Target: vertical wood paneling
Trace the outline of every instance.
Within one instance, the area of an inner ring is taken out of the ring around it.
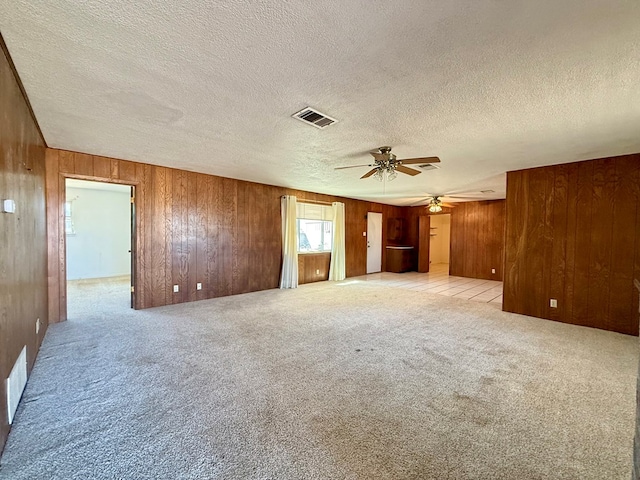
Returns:
[[[136,164],[133,162],[122,160],[118,160],[118,179],[123,182],[136,182],[139,178],[137,173]],[[162,168],[160,167],[154,167],[157,168]]]
[[[237,251],[247,252],[235,259],[233,293],[247,293],[253,289],[257,290],[261,274],[260,262],[257,258],[262,252],[256,251],[254,241],[259,242],[253,236],[259,237],[261,225],[259,212],[254,209],[258,208],[256,198],[263,199],[261,185],[242,183],[237,186],[237,215],[236,244]],[[251,275],[249,271],[249,265],[251,265]]]
[[[48,292],[54,291],[55,294],[48,294],[48,308],[49,316],[53,319],[60,318],[60,301],[59,286],[61,281],[59,277],[60,273],[59,263],[57,255],[47,255],[47,270]],[[60,202],[59,181],[59,161],[57,151],[48,149],[47,148],[45,161],[46,181],[46,205],[55,205]],[[61,233],[59,229],[60,221],[59,214],[60,208],[47,208],[46,219],[47,217],[47,251],[57,253],[59,248],[58,243]]]
[[[299,283],[302,284],[328,280],[330,263],[330,253],[320,253],[318,254],[302,254],[298,256],[299,278]]]
[[[93,176],[100,178],[106,178],[113,179],[111,169],[111,163],[110,159],[97,156],[92,157],[93,165]]]
[[[638,191],[638,173],[640,166],[640,154],[512,172],[508,173],[507,194],[506,273],[504,283],[504,310],[559,321],[637,335],[638,325],[634,317],[633,279],[638,273],[640,234],[640,195]],[[548,307],[550,298],[558,299],[558,309]],[[545,213],[540,219],[535,209]]]
[[[510,290],[503,293],[503,310],[512,311],[517,306],[516,302],[523,293],[523,288],[519,273],[523,268],[523,264],[526,256],[522,250],[522,244],[519,240],[521,232],[524,227],[524,216],[520,213],[521,205],[525,204],[524,192],[527,172],[508,172],[507,180],[506,216],[505,245],[505,262],[503,284],[510,286]]]
[[[221,242],[220,238],[222,210],[222,199],[223,191],[221,177],[212,177],[211,194],[209,209],[209,229],[208,246],[209,252],[208,259],[210,283],[208,293],[208,297],[215,297],[221,295],[221,282],[222,270],[220,258],[220,248]]]
[[[165,244],[164,253],[164,281],[165,297],[164,304],[169,304],[173,303],[172,293],[173,277],[173,232],[172,228],[173,224],[173,175],[174,171],[171,169],[164,169],[165,173],[165,182],[163,199],[164,213],[163,223]]]
[[[220,289],[221,295],[229,295],[233,294],[234,276],[238,276],[237,267],[237,262],[234,261],[234,255],[236,252],[236,224],[237,202],[237,182],[230,179],[223,178],[222,183],[222,234],[220,238],[220,254],[221,266]]]
[[[450,247],[450,262],[449,267],[451,275],[484,279],[501,280],[503,270],[505,211],[505,201],[500,199],[495,201],[471,202],[459,203],[454,207],[445,209],[442,213],[451,215]],[[425,207],[413,207],[409,210],[408,217],[409,224],[419,225],[418,218],[429,215]],[[411,228],[407,243],[417,248],[419,244],[418,236],[411,238],[413,230]],[[491,273],[492,268],[496,268],[496,274]],[[412,235],[419,235],[418,229]]]
[[[90,155],[79,153],[75,153],[71,156],[73,156],[74,167],[73,170],[75,174],[83,176],[93,176],[94,174],[93,157]]]
[[[184,199],[186,195],[186,172],[179,170],[173,170],[172,193],[172,207],[171,230],[172,247],[171,264],[171,278],[173,279],[172,288],[173,284],[186,285],[187,261],[185,232],[186,219],[186,203]],[[185,292],[184,290],[177,293],[172,293],[171,299],[171,303],[180,303],[186,301]]]
[[[339,201],[345,203],[346,267],[348,276],[364,275],[366,268],[366,237],[361,236],[366,229],[366,215],[368,211],[383,212],[383,233],[389,218],[405,218],[407,209],[247,182],[121,160],[50,149],[50,177],[61,181],[57,186],[48,186],[48,218],[57,220],[58,229],[61,224],[64,178],[68,176],[136,185],[136,285],[135,308],[143,308],[278,287],[282,259],[281,241],[280,197],[284,194],[295,194],[302,202],[306,199],[326,202]],[[64,292],[64,235],[52,228],[50,232],[50,255],[60,261],[50,267],[52,298],[60,299]],[[328,276],[329,256],[322,255],[309,261],[309,272],[302,272],[301,277],[316,281]],[[58,321],[66,319],[63,309],[67,302],[61,302],[52,318]],[[173,294],[173,285],[179,285],[180,292]],[[204,285],[200,292],[195,288],[198,282]],[[402,242],[406,240],[407,233],[403,232]]]
[[[196,283],[202,283],[203,290],[196,290],[196,299],[200,300],[207,298],[206,292],[203,285],[208,285],[209,281],[207,268],[208,250],[208,207],[210,195],[211,177],[207,175],[199,175],[197,183],[197,197],[198,201],[197,222],[197,228],[198,232],[197,239],[197,270]]]
[[[135,230],[136,234],[135,243],[135,276],[134,283],[136,291],[134,297],[134,308],[143,308],[147,303],[147,293],[144,288],[144,278],[148,253],[145,249],[146,240],[149,235],[147,226],[148,212],[144,207],[146,204],[147,193],[140,182],[135,188],[136,220]],[[144,164],[136,164],[136,178],[141,180],[144,176]],[[112,169],[112,175],[114,172],[113,163],[111,163]],[[120,167],[116,167],[116,173],[119,168]],[[113,175],[112,179],[117,178]]]
[[[589,271],[588,294],[589,304],[587,324],[597,326],[602,321],[609,324],[609,301],[602,301],[602,297],[609,297],[609,291],[611,279],[611,249],[614,212],[613,205],[613,194],[617,183],[615,163],[613,159],[607,159],[602,161],[593,163],[593,179],[591,243],[589,262]],[[607,215],[599,215],[599,211],[611,212]],[[610,329],[614,325],[605,325],[605,328]]]
[[[568,210],[568,165],[563,165],[551,172],[553,176],[553,184],[550,196],[552,200],[552,211],[550,219],[551,241],[551,249],[550,264],[547,269],[549,273],[547,294],[549,298],[556,298],[558,302],[558,309],[547,308],[548,317],[555,320],[566,314],[565,287],[563,280],[564,274],[567,264],[567,232],[568,224],[567,220]]]
[[[576,221],[577,227],[575,245],[575,268],[573,278],[574,291],[573,314],[572,323],[590,326],[596,326],[589,323],[589,295],[590,267],[589,262],[591,251],[592,230],[593,176],[593,162],[581,162],[578,166],[578,176],[576,206]],[[530,302],[540,303],[539,296],[535,298],[530,297]],[[535,252],[535,231],[533,238]],[[543,317],[543,315],[533,315]]]
[[[197,266],[198,252],[198,211],[197,188],[199,174],[191,172],[187,173],[187,195],[186,199],[187,207],[187,261],[186,284],[179,285],[180,289],[186,289],[185,298],[189,301],[193,301],[197,299],[196,290],[197,276],[198,270]]]
[[[27,368],[30,373],[48,324],[48,308],[60,308],[54,300],[49,306],[47,296],[47,284],[56,281],[55,277],[48,278],[47,241],[47,225],[55,223],[55,216],[47,216],[45,210],[45,183],[54,186],[51,200],[58,201],[54,191],[59,187],[57,170],[45,177],[45,145],[13,70],[3,41],[0,36],[0,199],[13,199],[16,206],[16,213],[0,213],[0,454],[4,446],[8,432],[5,380],[8,376],[23,347],[27,347]],[[35,324],[38,317],[42,323],[39,333],[35,334]],[[55,163],[58,159],[48,158],[46,162]]]

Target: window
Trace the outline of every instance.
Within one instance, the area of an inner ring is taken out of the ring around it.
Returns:
[[[332,221],[301,219],[297,219],[298,243],[298,252],[331,252],[332,228]]]
[[[297,219],[298,253],[326,252],[330,252],[332,247],[332,207],[323,205],[309,204],[297,202]]]

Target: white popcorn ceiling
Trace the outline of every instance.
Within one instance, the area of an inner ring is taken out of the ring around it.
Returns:
[[[413,203],[432,192],[497,190],[484,198],[504,198],[505,171],[640,151],[640,2],[636,0],[485,0],[373,1],[369,0],[275,1],[203,1],[126,0],[48,1],[15,0],[0,2],[0,27],[48,144],[53,147],[151,163],[280,186],[402,205]],[[367,168],[335,171],[333,167],[371,162],[368,150],[390,144],[399,158],[437,155],[442,159],[441,168],[412,177],[400,174],[395,181],[382,185],[374,179],[358,180]],[[340,121],[321,131],[289,116],[309,105]]]

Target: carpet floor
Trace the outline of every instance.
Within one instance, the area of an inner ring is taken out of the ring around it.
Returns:
[[[638,356],[637,338],[500,312],[494,305],[400,289],[389,289],[353,280],[305,285],[295,290],[273,290],[140,311],[130,310],[121,282],[83,283],[70,290],[70,321],[50,326],[21,403],[0,464],[1,479],[371,479],[569,479],[626,480],[630,477],[635,413],[635,388]]]

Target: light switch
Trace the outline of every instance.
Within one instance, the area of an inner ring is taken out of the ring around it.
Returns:
[[[198,290],[202,290],[202,283],[198,282],[196,285],[196,289]]]
[[[2,203],[2,212],[5,213],[15,213],[16,206],[15,205],[15,201],[11,199],[4,199]]]
[[[174,293],[178,293],[179,291],[179,285],[174,285],[173,287],[173,291]]]
[[[366,237],[366,232],[367,231],[363,232],[363,237]]]

